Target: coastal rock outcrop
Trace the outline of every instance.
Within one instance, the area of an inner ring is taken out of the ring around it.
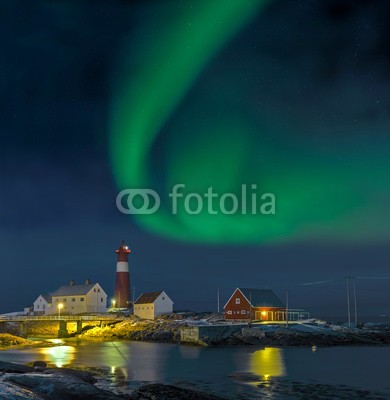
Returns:
[[[222,398],[217,396],[212,395],[203,393],[198,391],[187,389],[169,385],[157,384],[147,384],[138,389],[130,396],[129,400],[222,400]]]
[[[223,400],[220,397],[203,393],[199,391],[169,385],[157,384],[148,384],[141,387],[128,394],[116,394],[95,385],[98,381],[90,372],[86,371],[75,370],[67,368],[48,368],[44,369],[44,363],[39,362],[35,362],[36,366],[32,367],[23,365],[5,362],[0,362],[0,398],[3,400]]]

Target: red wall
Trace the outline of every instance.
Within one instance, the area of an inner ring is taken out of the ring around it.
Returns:
[[[249,320],[250,318],[249,312],[250,310],[250,304],[237,288],[233,295],[226,305],[225,310],[225,318],[227,319],[240,320],[244,319]],[[240,298],[240,304],[236,304],[236,298]],[[241,310],[245,310],[245,314],[241,314]],[[231,310],[231,314],[227,313]]]

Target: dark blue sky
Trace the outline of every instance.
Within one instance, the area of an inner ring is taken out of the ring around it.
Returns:
[[[215,245],[183,243],[148,232],[117,211],[115,201],[118,190],[115,185],[108,152],[109,110],[114,75],[124,44],[129,45],[153,6],[153,2],[102,1],[90,2],[63,1],[59,2],[2,0],[0,16],[1,75],[0,88],[0,194],[0,312],[20,310],[32,303],[39,294],[53,290],[72,279],[80,282],[88,278],[101,284],[108,294],[112,295],[115,276],[115,249],[123,238],[133,251],[130,258],[132,278],[137,292],[165,289],[179,309],[216,310],[216,288],[221,287],[221,304],[236,286],[272,287],[282,298],[286,282],[292,283],[331,280],[328,284],[309,287],[291,286],[291,307],[302,307],[319,316],[346,316],[344,275],[389,276],[390,249],[388,236],[380,240],[368,240],[364,243],[331,243],[318,240],[269,245]],[[345,135],[346,142],[356,134],[354,126],[370,130],[366,138],[368,148],[380,139],[389,145],[390,112],[390,4],[386,1],[279,1],[272,3],[237,40],[241,40],[238,52],[230,55],[233,65],[244,57],[259,60],[263,92],[260,99],[273,111],[282,104],[285,113],[308,134],[317,125],[328,135]],[[390,281],[362,281],[358,282],[358,296],[361,313],[376,318],[390,312]],[[154,164],[160,166],[164,159],[164,135],[153,149]],[[309,75],[318,98],[314,101],[304,86]],[[223,64],[229,59],[228,50],[218,63]],[[389,213],[383,215],[382,223],[389,225]],[[278,84],[274,83],[278,64]]]

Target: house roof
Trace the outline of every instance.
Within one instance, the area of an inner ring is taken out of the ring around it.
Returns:
[[[41,297],[45,299],[47,303],[51,303],[52,299],[50,295],[46,294],[40,294],[37,298],[38,301],[39,297]]]
[[[41,296],[49,303],[52,301],[52,297],[48,294],[45,294]]]
[[[137,299],[134,303],[135,304],[147,304],[154,303],[154,302],[163,291],[155,291],[157,292],[152,292],[142,293]]]
[[[254,307],[284,307],[283,303],[274,292],[270,289],[262,289],[242,288],[238,288],[251,304]]]
[[[58,289],[50,294],[52,297],[57,296],[64,296],[81,295],[85,295],[97,284],[95,283],[90,283],[92,284],[80,285],[66,285],[62,286]]]

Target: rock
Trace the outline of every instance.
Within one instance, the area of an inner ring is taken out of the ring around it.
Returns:
[[[33,372],[35,368],[27,366],[19,364],[16,364],[8,362],[0,361],[0,372],[7,373],[24,373]]]
[[[0,396],[1,400],[43,400],[43,397],[34,393],[31,391],[25,388],[14,385],[9,382],[5,382],[0,380]]]
[[[157,384],[148,384],[136,390],[132,394],[129,398],[129,400],[222,400],[222,398],[217,396],[212,395],[203,393],[199,391],[181,388],[169,385]]]
[[[44,374],[25,374],[21,375],[12,375],[6,378],[6,381],[10,382],[30,391],[35,394],[41,395],[44,399],[51,400],[118,400],[123,398],[105,390],[100,389],[91,384],[70,375],[60,374],[54,374],[50,375]]]
[[[45,368],[47,367],[47,363],[43,361],[36,361],[33,363],[33,367],[35,368],[37,367],[41,368]]]
[[[33,364],[34,371],[37,372],[41,372],[45,371],[47,367],[47,363],[42,361],[35,361]]]
[[[50,375],[59,375],[66,376],[88,383],[96,383],[97,380],[94,377],[91,373],[86,371],[76,370],[68,368],[51,368],[45,370],[44,373]]]

